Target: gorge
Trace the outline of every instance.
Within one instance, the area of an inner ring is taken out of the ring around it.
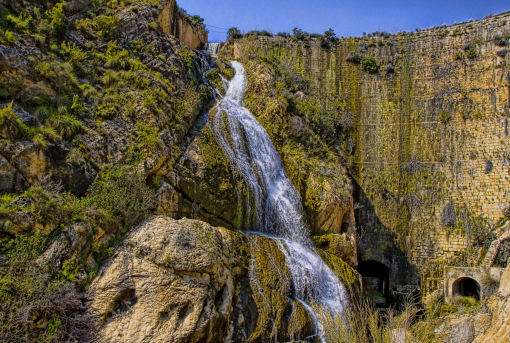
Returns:
[[[347,38],[301,32],[273,35],[262,30],[231,36],[226,42],[209,44],[204,20],[181,9],[174,0],[87,1],[6,1],[0,5],[0,342],[505,342],[509,340],[510,168],[508,121],[510,114],[510,13],[505,13],[470,22],[396,34],[379,33]]]

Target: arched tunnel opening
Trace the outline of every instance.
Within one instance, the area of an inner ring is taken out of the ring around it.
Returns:
[[[452,292],[453,297],[470,297],[474,298],[479,301],[480,297],[480,284],[475,280],[469,277],[462,277],[454,281],[452,286],[453,294]]]
[[[385,265],[383,263],[371,260],[366,261],[361,261],[358,265],[358,272],[361,274],[362,278],[363,291],[364,295],[372,299],[377,306],[388,306],[389,284],[389,268]]]

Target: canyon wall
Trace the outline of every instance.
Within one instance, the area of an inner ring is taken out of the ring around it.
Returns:
[[[208,42],[208,36],[207,32],[204,28],[193,25],[186,20],[178,10],[180,10],[175,0],[169,0],[163,7],[158,18],[159,23],[162,29],[166,34],[174,36],[191,49],[198,49]]]
[[[508,49],[510,29],[510,14],[506,13],[482,20],[397,35],[380,34],[357,38],[343,38],[329,48],[320,38],[300,40],[295,38],[247,36],[224,48],[229,56],[246,62],[258,58],[264,61],[284,61],[307,80],[312,93],[321,101],[343,113],[352,115],[354,126],[344,150],[345,163],[357,187],[354,191],[360,260],[376,260],[389,267],[393,285],[419,285],[421,279],[425,286],[429,278],[434,288],[442,271],[441,265],[451,260],[459,252],[475,248],[479,227],[493,225],[504,216],[503,211],[509,205],[510,187],[510,146],[508,122],[510,118],[509,82],[510,74]],[[367,57],[374,57],[379,71],[371,74],[362,66]]]

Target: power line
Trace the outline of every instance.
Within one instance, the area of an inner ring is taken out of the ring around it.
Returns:
[[[225,28],[212,25],[206,24],[206,26],[218,29],[229,30],[228,28]]]

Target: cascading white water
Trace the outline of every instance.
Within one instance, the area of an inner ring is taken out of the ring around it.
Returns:
[[[294,289],[294,297],[305,305],[308,311],[313,311],[313,305],[322,305],[334,315],[341,315],[348,304],[346,290],[333,272],[325,264],[313,249],[302,215],[302,206],[299,194],[286,175],[278,154],[268,134],[262,126],[243,104],[243,100],[247,81],[244,69],[241,63],[233,61],[232,65],[235,70],[235,75],[229,83],[225,97],[217,102],[217,113],[210,124],[217,140],[223,149],[230,163],[242,176],[249,192],[250,203],[246,213],[251,213],[250,228],[265,234],[276,241],[286,258],[286,264],[292,274]],[[322,327],[318,321],[317,326],[318,335],[323,339]],[[319,317],[312,313],[313,318]]]
[[[210,55],[216,55],[219,51],[221,44],[222,43],[206,43],[204,47],[204,50]]]

